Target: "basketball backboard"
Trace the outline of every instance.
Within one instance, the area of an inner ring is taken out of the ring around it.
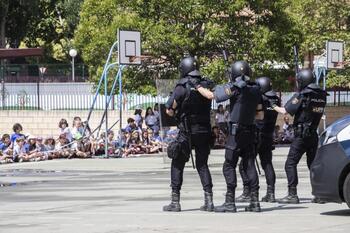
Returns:
[[[141,33],[138,31],[134,31],[118,30],[118,49],[119,53],[118,60],[120,65],[140,65],[141,63]]]
[[[328,41],[326,42],[327,58],[327,69],[342,69],[344,68],[343,64],[344,60],[343,61],[344,46],[344,42],[340,41]]]

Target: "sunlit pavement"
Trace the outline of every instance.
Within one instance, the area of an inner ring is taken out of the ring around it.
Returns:
[[[0,207],[0,233],[45,232],[49,233],[56,232],[104,232],[108,233],[113,232],[255,232],[350,232],[350,211],[346,204],[310,204],[311,197],[309,176],[304,157],[299,166],[299,185],[298,189],[301,204],[295,205],[268,204],[262,203],[263,213],[248,213],[244,212],[245,203],[237,204],[238,213],[223,214],[198,211],[203,202],[203,193],[197,173],[189,164],[185,171],[183,189],[181,195],[181,203],[183,211],[179,213],[162,213],[162,206],[169,203],[170,192],[169,183],[169,161],[164,162],[163,157],[158,156],[121,159],[59,160],[34,163],[0,165]],[[222,174],[223,150],[213,151],[210,160],[210,167],[214,183],[214,202],[218,205],[224,201],[225,183]],[[288,148],[277,148],[274,153],[274,164],[276,169],[277,181],[276,196],[281,199],[286,193],[286,179],[284,171],[284,163]],[[261,196],[266,190],[265,177],[260,176]],[[236,195],[240,194],[242,190],[240,177],[239,186]]]

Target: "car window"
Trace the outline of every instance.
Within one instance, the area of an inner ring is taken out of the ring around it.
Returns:
[[[350,124],[350,116],[346,116],[346,117],[340,119],[336,121],[332,124],[326,129],[329,138],[330,137],[335,136],[343,129]]]
[[[335,138],[340,131],[350,124],[350,115],[347,116],[342,118],[338,120],[333,123],[328,127],[326,129],[320,136],[319,142],[319,146],[321,146],[330,141],[327,139],[330,139]]]
[[[349,125],[342,130],[341,130],[337,137],[337,138],[344,150],[346,155],[349,157],[350,157],[350,125]]]

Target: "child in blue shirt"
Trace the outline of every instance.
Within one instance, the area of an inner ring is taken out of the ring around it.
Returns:
[[[13,162],[12,159],[12,150],[10,146],[11,146],[10,135],[8,134],[4,134],[1,139],[0,144],[0,164],[3,163],[9,163]]]
[[[4,134],[1,139],[0,144],[0,151],[5,151],[10,147],[11,143],[10,137],[9,134]]]
[[[23,131],[23,127],[18,123],[17,123],[13,125],[13,129],[14,133],[12,135],[11,133],[11,138],[10,138],[12,143],[14,143],[15,142],[17,138],[21,137],[25,137],[24,136],[21,132]]]

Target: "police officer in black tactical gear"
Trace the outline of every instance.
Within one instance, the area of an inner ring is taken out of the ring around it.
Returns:
[[[307,160],[307,165],[309,169],[315,157],[318,144],[318,138],[317,129],[321,118],[324,113],[324,109],[326,105],[326,101],[327,93],[315,84],[315,77],[310,69],[302,69],[297,75],[298,92],[294,94],[292,98],[286,103],[284,107],[273,106],[275,110],[283,114],[289,114],[294,116],[293,128],[295,137],[291,145],[285,165],[285,169],[288,180],[288,195],[282,199],[279,200],[280,203],[291,204],[298,204],[299,200],[297,193],[298,176],[297,173],[297,166],[303,154],[306,152]]]
[[[263,102],[264,118],[263,120],[256,120],[257,132],[257,140],[256,151],[259,155],[262,167],[265,173],[266,180],[267,186],[267,193],[262,199],[263,202],[275,202],[275,182],[276,178],[274,168],[272,162],[272,150],[274,150],[273,141],[273,135],[278,113],[272,108],[272,104],[280,106],[280,99],[277,95],[272,89],[271,79],[267,77],[261,77],[256,79],[256,83],[260,86],[260,89],[262,93]],[[241,161],[239,168],[240,173],[242,178],[244,187],[242,195],[236,198],[236,202],[250,202],[250,196],[249,181],[247,176],[243,168],[243,164]]]
[[[223,165],[223,172],[227,185],[227,189],[225,203],[214,210],[217,212],[236,212],[235,199],[235,190],[237,185],[236,168],[239,157],[242,157],[243,164],[243,168],[248,178],[248,182],[251,193],[251,200],[250,205],[246,207],[246,211],[261,211],[258,197],[259,183],[258,176],[255,165],[255,160],[254,141],[256,130],[254,122],[256,118],[263,119],[262,98],[260,88],[256,83],[249,81],[251,74],[251,69],[247,62],[243,61],[237,61],[231,65],[231,81],[224,85],[216,86],[214,93],[203,87],[197,85],[197,90],[204,96],[209,99],[216,99],[217,103],[230,99],[230,122],[229,133],[226,144],[225,157],[225,161]]]
[[[211,82],[202,78],[199,71],[199,66],[197,60],[192,57],[186,57],[181,62],[179,66],[181,77],[166,105],[168,115],[175,116],[178,123],[179,133],[177,138],[173,144],[169,145],[168,150],[168,156],[172,157],[171,168],[171,185],[172,191],[170,204],[163,207],[163,211],[181,211],[180,200],[180,191],[183,180],[183,173],[185,164],[189,159],[190,152],[189,148],[193,146],[195,150],[195,163],[204,191],[204,204],[200,209],[204,211],[214,211],[212,187],[213,187],[211,175],[208,166],[208,157],[210,153],[211,128],[210,121],[211,101],[201,95],[194,87],[199,84],[207,88],[211,88],[212,84]]]

